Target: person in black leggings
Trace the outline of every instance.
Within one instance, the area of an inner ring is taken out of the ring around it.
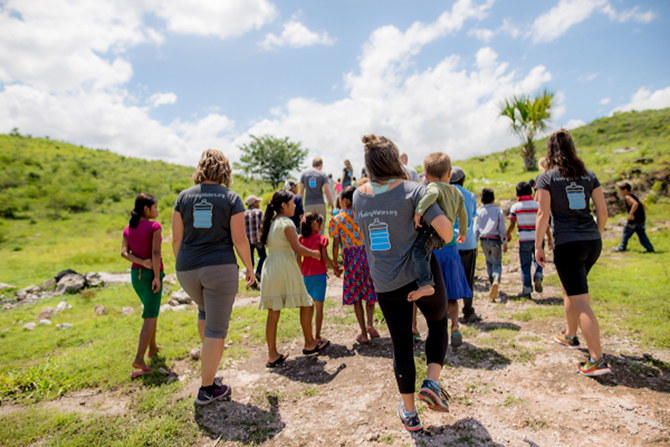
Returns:
[[[427,403],[430,408],[437,411],[448,411],[448,395],[439,382],[447,347],[447,303],[445,289],[439,264],[436,259],[431,260],[431,267],[435,281],[435,294],[410,301],[409,293],[417,289],[418,274],[409,254],[418,234],[414,225],[414,214],[416,206],[425,193],[424,187],[417,182],[407,181],[407,174],[400,162],[398,149],[392,141],[375,135],[362,137],[365,144],[365,164],[371,180],[356,190],[353,202],[354,214],[364,239],[371,275],[381,308],[390,331],[394,354],[394,370],[402,402],[398,408],[398,415],[406,428],[411,431],[421,430],[422,426],[416,410],[414,397],[416,376],[413,352],[412,321],[412,306],[415,302],[428,321],[428,334],[426,342],[427,376],[419,391],[419,399]],[[433,227],[443,240],[453,239],[453,224],[434,203],[423,215],[424,224]]]

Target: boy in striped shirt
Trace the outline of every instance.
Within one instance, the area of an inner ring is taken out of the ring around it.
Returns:
[[[532,198],[532,188],[528,182],[519,182],[516,187],[516,194],[518,201],[512,205],[509,215],[510,225],[507,231],[507,241],[511,240],[511,235],[516,225],[518,227],[519,239],[519,256],[521,267],[523,285],[523,289],[519,296],[523,296],[530,297],[533,290],[531,279],[531,264],[535,264],[535,272],[532,278],[535,291],[539,293],[543,290],[542,286],[543,274],[542,268],[535,261],[534,257],[535,249],[534,247],[536,223],[536,218],[538,210],[538,203]]]

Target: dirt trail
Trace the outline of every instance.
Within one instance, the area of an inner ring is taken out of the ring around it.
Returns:
[[[670,374],[659,361],[670,362],[670,349],[641,353],[630,340],[604,336],[603,345],[615,374],[595,379],[577,375],[576,366],[587,354],[570,350],[551,342],[551,336],[564,328],[560,317],[525,322],[509,318],[530,308],[562,306],[558,289],[549,287],[533,301],[509,298],[505,303],[490,303],[478,278],[475,307],[485,320],[464,329],[465,344],[456,350],[450,348],[441,381],[453,397],[450,414],[432,412],[419,403],[421,419],[426,429],[421,435],[405,432],[395,413],[398,397],[392,371],[391,343],[384,325],[380,325],[381,338],[368,345],[354,344],[355,328],[329,323],[352,309],[339,308],[326,314],[325,333],[333,344],[323,355],[309,358],[301,356],[299,339],[280,348],[292,356],[282,367],[272,370],[265,368],[265,350],[220,372],[224,381],[233,387],[233,401],[215,403],[199,411],[196,417],[202,428],[211,432],[210,439],[204,439],[202,444],[235,445],[239,443],[256,443],[264,446],[445,445],[483,446],[581,446],[590,444],[625,446],[670,445]],[[502,291],[509,293],[520,291],[520,272],[505,271]],[[332,281],[328,297],[339,297],[340,283]],[[184,391],[192,396],[197,388],[195,381]],[[417,343],[415,353],[422,352],[422,343]]]

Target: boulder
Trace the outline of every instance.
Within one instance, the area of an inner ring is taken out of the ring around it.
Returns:
[[[131,307],[123,307],[121,311],[122,315],[124,316],[128,316],[134,313],[136,311]]]
[[[54,278],[50,278],[41,283],[39,287],[41,290],[48,291],[54,291],[57,283],[55,279]]]
[[[201,355],[201,351],[199,348],[195,348],[190,351],[190,357],[191,359],[196,361],[200,359]]]
[[[62,271],[61,271],[55,275],[54,280],[55,278],[56,283],[57,283],[65,276],[71,274],[79,275],[78,272],[75,271],[71,269],[67,269]]]
[[[108,284],[131,284],[131,277],[129,273],[112,273],[100,272],[99,274],[103,283]]]
[[[52,323],[50,319],[41,319],[38,323],[38,325],[42,325],[40,326],[47,325],[51,325]]]
[[[73,307],[67,303],[68,302],[62,301],[60,302],[59,302],[55,309],[54,308],[55,312],[56,313],[62,312]]]
[[[38,286],[31,285],[16,292],[16,299],[19,301],[23,301],[35,299],[39,298],[39,294],[41,290]]]
[[[17,287],[10,284],[4,283],[0,283],[0,291],[15,289]]]
[[[26,323],[23,327],[23,330],[31,331],[35,328],[37,324],[34,322],[28,322],[30,323]]]
[[[79,292],[86,285],[86,281],[85,277],[79,274],[76,273],[72,274],[68,274],[64,276],[59,280],[56,288],[55,295],[61,295],[66,293],[71,294]]]
[[[104,285],[104,282],[100,273],[96,272],[90,272],[85,274],[85,282],[87,287],[99,287]]]
[[[182,289],[179,290],[174,292],[171,295],[172,300],[169,301],[175,300],[180,304],[190,304],[192,301],[189,295]]]
[[[104,306],[99,304],[95,306],[95,313],[100,316],[108,314],[109,310]]]
[[[167,275],[163,278],[163,283],[173,285],[177,283],[177,279],[176,274],[172,273]]]
[[[52,318],[55,314],[56,313],[55,309],[49,306],[44,306],[41,310],[37,317],[38,322],[40,320],[48,319]]]
[[[180,302],[177,300],[173,298],[169,300],[168,301],[168,305],[172,306],[176,306],[180,305]]]

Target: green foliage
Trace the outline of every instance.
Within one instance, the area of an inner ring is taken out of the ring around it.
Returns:
[[[532,98],[526,95],[514,96],[505,100],[500,106],[500,116],[506,117],[511,120],[510,128],[523,142],[521,153],[524,161],[524,166],[526,170],[537,170],[536,155],[534,140],[538,134],[547,129],[548,125],[547,123],[551,116],[550,110],[552,106],[553,94],[545,91]]]
[[[505,173],[510,163],[508,159],[507,160],[507,156],[506,152],[503,152],[498,159],[498,169],[501,173]]]
[[[292,170],[299,169],[308,152],[306,148],[302,150],[300,142],[292,142],[286,137],[281,139],[268,135],[257,137],[251,134],[252,142],[239,147],[243,155],[240,158],[239,167],[248,175],[257,176],[271,184],[275,188],[283,182]]]

